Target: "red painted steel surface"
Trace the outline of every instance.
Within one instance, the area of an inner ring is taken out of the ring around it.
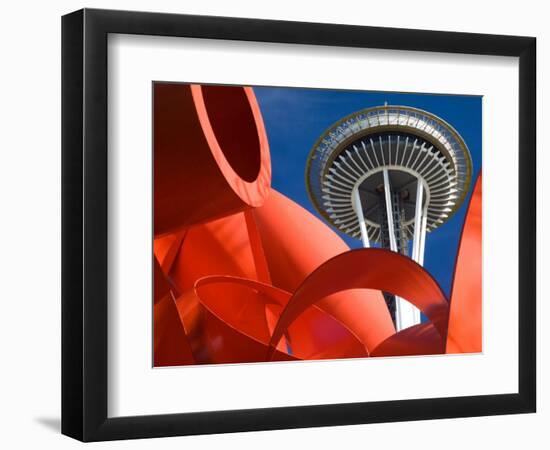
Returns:
[[[446,351],[448,353],[482,352],[482,212],[482,179],[480,174],[477,180],[471,198],[462,233],[456,264],[450,303],[450,313]]]
[[[161,235],[249,208],[260,206],[268,193],[271,179],[271,169],[268,144],[261,114],[253,92],[251,88],[155,83],[153,88],[154,122],[154,235]]]

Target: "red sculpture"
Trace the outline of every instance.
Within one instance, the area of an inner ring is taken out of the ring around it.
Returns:
[[[156,83],[154,87],[154,366],[223,363],[430,354],[481,351],[481,177],[477,180],[468,210],[459,247],[451,298],[447,299],[437,283],[427,271],[407,257],[382,249],[351,250],[328,226],[293,201],[270,187],[271,173],[268,143],[260,111],[251,88]],[[382,290],[407,299],[424,313],[429,322],[396,332],[382,295]]]

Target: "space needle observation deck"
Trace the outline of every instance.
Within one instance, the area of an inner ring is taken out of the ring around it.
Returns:
[[[459,208],[467,194],[472,174],[471,156],[463,139],[453,127],[440,118],[430,113],[413,107],[384,105],[359,111],[341,119],[324,132],[313,146],[308,157],[305,176],[308,193],[315,208],[328,223],[345,234],[362,241],[364,248],[376,245],[408,256],[423,266],[426,234],[443,224]],[[386,302],[398,331],[420,323],[420,311],[404,299],[385,293]]]

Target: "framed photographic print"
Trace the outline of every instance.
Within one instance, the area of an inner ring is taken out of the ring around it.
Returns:
[[[535,204],[535,38],[86,9],[62,17],[63,188],[62,433],[88,441],[534,412],[536,400],[535,359]]]

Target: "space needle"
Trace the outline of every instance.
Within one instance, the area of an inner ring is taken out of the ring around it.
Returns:
[[[379,246],[410,257],[423,266],[426,234],[445,223],[460,206],[467,194],[472,174],[471,156],[463,139],[453,127],[442,119],[428,112],[408,106],[394,106],[386,104],[353,113],[336,122],[323,133],[314,145],[308,157],[305,176],[308,193],[315,208],[327,222],[345,234],[362,241],[363,247]],[[404,299],[383,293],[397,331],[421,323],[420,311]]]

